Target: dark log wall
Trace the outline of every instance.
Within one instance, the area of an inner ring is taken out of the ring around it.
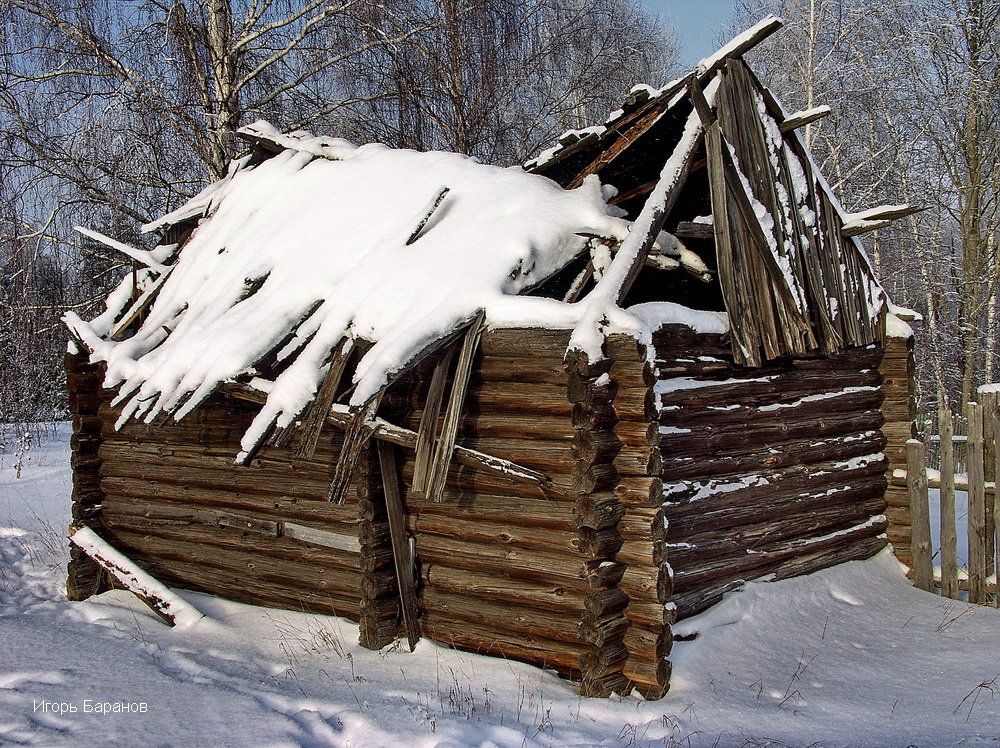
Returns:
[[[325,500],[340,434],[325,434],[313,460],[290,459],[290,451],[264,448],[246,469],[232,465],[241,435],[256,411],[255,406],[216,396],[181,422],[147,426],[133,423],[119,432],[112,428],[118,412],[108,406],[109,391],[100,409],[104,437],[100,449],[103,501],[101,516],[104,537],[165,583],[255,604],[340,615],[359,621],[363,568],[380,565],[378,559],[362,559],[358,550],[341,550],[277,534],[279,521],[323,531],[364,548],[369,538],[360,538],[359,501],[367,486],[364,471],[355,479],[348,504],[339,507]]]
[[[564,362],[568,331],[514,330],[484,334],[458,442],[547,473],[554,482],[549,493],[464,467],[453,466],[441,503],[408,494],[406,501],[421,569],[420,618],[423,634],[454,646],[542,665],[581,681],[581,692],[594,696],[632,689],[626,672],[629,595],[619,586],[626,566],[616,558],[624,541],[617,529],[625,511],[614,490],[619,479],[616,461],[621,445],[614,430],[618,417],[614,408],[617,388],[608,373],[614,363],[610,358],[593,367],[576,357]],[[402,405],[423,403],[433,364],[431,360],[416,373],[413,390]],[[617,344],[631,360],[618,368],[641,370],[635,342],[608,344],[609,356]],[[403,483],[408,486],[415,465],[412,451],[401,456]],[[416,429],[422,412],[413,407],[399,414],[401,424]],[[640,576],[656,576],[648,565]]]
[[[881,350],[876,347],[852,349],[832,357],[768,364],[761,368],[733,367],[726,336],[693,335],[684,328],[670,327],[654,335],[660,382],[656,385],[659,414],[667,561],[673,573],[672,601],[681,619],[706,609],[744,581],[769,575],[778,580],[846,561],[869,557],[885,546],[885,438],[882,433]]]
[[[102,399],[101,392],[102,370],[96,365],[90,364],[86,355],[68,352],[64,359],[73,431],[71,439],[71,464],[73,469],[72,490],[72,517],[74,526],[89,526],[101,531],[100,509],[104,496],[101,485],[99,448],[101,443],[101,423],[98,412]],[[98,565],[86,556],[77,546],[70,544],[70,559],[68,564],[67,595],[70,600],[81,600],[108,588],[106,576]]]
[[[671,327],[655,335],[656,369],[635,339],[613,336],[605,342],[605,359],[595,364],[565,353],[568,331],[492,330],[483,335],[457,442],[543,472],[553,479],[549,490],[452,463],[442,501],[433,501],[411,492],[415,452],[396,448],[409,530],[415,537],[421,634],[462,649],[531,662],[580,681],[585,695],[638,690],[649,699],[664,695],[670,680],[671,622],[710,606],[742,579],[798,574],[875,552],[884,545],[882,511],[885,474],[878,348],[856,349],[835,357],[748,369],[733,366],[728,340]],[[364,453],[343,507],[325,500],[342,439],[339,430],[327,428],[312,459],[295,458],[296,436],[286,450],[266,446],[247,468],[232,465],[240,437],[259,406],[227,397],[216,396],[182,422],[113,428],[116,412],[99,386],[99,372],[79,359],[68,359],[77,415],[75,513],[165,583],[262,605],[342,615],[360,622],[363,646],[382,647],[399,635],[399,602],[381,477],[374,453]],[[381,411],[389,420],[416,431],[436,360],[430,358],[389,391]],[[81,567],[71,570],[71,587],[89,579]]]
[[[914,430],[915,408],[913,370],[913,338],[887,337],[884,356],[880,368],[883,378],[883,389],[885,397],[882,409],[886,424],[882,427],[887,439],[885,453],[888,461],[887,470],[888,488],[886,492],[887,509],[886,513],[889,523],[888,536],[898,560],[912,566],[911,536],[912,532],[908,489],[905,485],[894,485],[892,479],[893,470],[906,470],[906,442],[915,435]]]

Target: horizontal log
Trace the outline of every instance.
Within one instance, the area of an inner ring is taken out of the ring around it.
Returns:
[[[284,586],[255,580],[253,584],[248,584],[245,572],[233,572],[205,566],[180,559],[168,559],[137,555],[135,559],[139,565],[171,586],[219,596],[242,603],[294,611],[346,617],[353,621],[359,621],[359,604],[356,599],[346,598],[327,592],[316,592],[290,589]]]
[[[754,569],[770,564],[775,561],[808,555],[881,534],[885,531],[885,521],[866,524],[842,526],[846,523],[838,523],[828,529],[826,534],[819,536],[807,536],[760,544],[752,551],[738,557],[727,557],[707,562],[700,561],[695,568],[675,570],[674,579],[674,594],[682,593],[720,580],[741,578]]]
[[[511,578],[495,573],[454,568],[440,564],[423,564],[422,575],[424,583],[440,590],[527,607],[561,611],[579,618],[586,610],[585,599],[589,593],[554,582],[536,581]]]
[[[352,577],[360,573],[358,552],[332,548],[312,543],[304,543],[294,538],[273,538],[193,519],[174,517],[141,515],[128,511],[134,508],[121,503],[117,497],[111,496],[102,514],[102,520],[107,528],[152,536],[165,541],[175,540],[186,544],[203,545],[208,554],[236,552],[244,563],[250,559],[243,555],[252,553],[272,557],[277,561],[286,561],[302,573],[315,574],[317,568],[340,570]]]
[[[329,483],[296,475],[275,476],[264,475],[251,469],[238,472],[221,471],[215,468],[196,467],[174,459],[155,459],[147,456],[141,460],[129,460],[124,458],[106,459],[100,468],[103,480],[112,477],[140,479],[215,490],[247,492],[269,485],[280,487],[281,495],[311,500],[324,500],[328,494]],[[357,495],[356,488],[348,494],[348,503],[355,504]]]
[[[141,478],[109,476],[103,478],[102,483],[107,492],[136,497],[136,501],[157,500],[185,507],[211,507],[253,513],[265,518],[313,523],[320,529],[329,529],[339,532],[350,532],[358,520],[356,505],[339,506],[323,499],[305,499],[292,495],[269,491],[263,486],[260,491],[215,489],[185,484],[176,484]],[[183,470],[177,479],[183,480]]]
[[[435,614],[455,620],[468,622],[493,630],[536,638],[542,638],[579,645],[585,643],[578,632],[580,621],[575,615],[556,610],[543,610],[538,608],[520,607],[508,602],[496,603],[477,596],[471,596],[440,590],[434,587],[425,587],[420,594],[419,608],[427,614]]]
[[[869,558],[885,547],[886,541],[883,537],[875,536],[856,540],[846,540],[838,545],[788,559],[782,559],[755,569],[745,570],[738,579],[721,582],[713,586],[675,594],[672,600],[676,607],[678,621],[702,612],[721,600],[724,594],[739,588],[746,582],[773,574],[776,580],[813,572],[849,561]]]
[[[552,330],[536,328],[510,328],[508,329],[491,329],[484,332],[480,343],[479,350],[483,356],[494,356],[524,358],[549,357],[562,358],[569,344],[570,330]]]
[[[656,384],[657,401],[661,407],[676,405],[698,412],[711,412],[710,408],[735,404],[750,407],[768,406],[775,410],[785,410],[775,405],[789,403],[804,398],[835,393],[851,388],[874,388],[868,392],[877,395],[879,403],[883,397],[878,389],[882,378],[876,368],[855,371],[835,372],[796,371],[765,373],[758,377],[743,379],[730,377],[705,379],[687,376],[665,378]]]
[[[629,506],[616,529],[624,539],[659,540],[665,539],[667,534],[667,528],[665,516],[661,507]]]
[[[580,675],[579,660],[585,650],[584,646],[499,631],[465,621],[459,621],[433,613],[426,613],[420,619],[422,635],[439,642],[461,650],[524,662],[545,669],[552,669],[564,677],[579,681]]]
[[[852,471],[841,471],[812,476],[786,476],[780,481],[709,495],[697,500],[679,504],[664,504],[664,514],[669,524],[668,537],[683,541],[685,537],[707,530],[719,530],[759,519],[766,519],[780,512],[788,513],[796,511],[796,507],[828,497],[831,502],[848,501],[876,496],[881,498],[885,483],[877,462]]]
[[[614,490],[614,495],[624,504],[651,507],[659,507],[663,502],[663,480],[658,476],[622,476]]]
[[[790,539],[824,534],[844,526],[854,526],[884,512],[885,504],[880,496],[873,495],[866,499],[844,501],[844,497],[836,494],[836,503],[822,502],[822,496],[811,502],[800,502],[794,506],[795,515],[790,512],[778,513],[761,521],[743,524],[733,527],[683,536],[683,541],[667,549],[669,561],[677,576],[691,569],[696,569],[707,563],[724,557],[737,558],[753,552],[764,544],[770,544]]]
[[[582,555],[593,551],[592,555],[613,555],[621,541],[616,532],[605,530],[587,539],[575,530],[560,532],[547,528],[541,529],[517,526],[514,522],[500,523],[490,523],[475,519],[470,520],[422,514],[409,519],[410,529],[420,534],[419,544],[425,534],[456,539],[479,544],[542,550],[554,554],[566,554],[579,562]]]
[[[573,503],[521,497],[460,492],[446,488],[441,502],[421,502],[418,506],[415,502],[411,502],[421,515],[430,515],[467,520],[498,523],[511,522],[520,527],[535,528],[546,528],[551,530],[572,532],[576,528]]]
[[[634,564],[627,567],[619,583],[618,587],[632,599],[636,601],[665,603],[669,601],[672,593],[672,575],[668,568],[655,568],[650,564]]]
[[[758,450],[742,454],[723,455],[715,458],[709,457],[705,459],[694,457],[672,458],[670,453],[664,454],[662,465],[662,476],[668,481],[714,477],[724,475],[739,475],[758,470],[762,467],[775,468],[835,460],[845,460],[857,456],[876,453],[883,450],[885,443],[884,437],[878,430],[828,438],[812,438],[760,445]]]
[[[203,543],[190,542],[175,537],[164,538],[147,530],[140,532],[116,527],[108,529],[109,541],[126,551],[131,550],[148,559],[156,559],[159,565],[168,568],[177,562],[195,564],[202,568],[242,576],[244,589],[252,590],[259,585],[282,590],[284,594],[295,595],[300,593],[326,595],[338,601],[360,600],[359,575],[316,564],[305,564],[237,550],[219,548]]]
[[[671,408],[660,411],[658,422],[663,426],[671,427],[695,425],[700,428],[718,425],[753,423],[791,419],[800,420],[809,416],[820,417],[845,413],[855,413],[880,409],[882,397],[877,387],[866,387],[859,391],[801,392],[770,393],[765,397],[739,399],[735,402],[717,401],[710,405],[696,406],[686,404],[679,408]]]
[[[816,438],[828,438],[842,435],[879,430],[883,421],[881,413],[873,410],[855,414],[812,416],[796,419],[789,418],[779,422],[765,422],[760,424],[749,422],[723,427],[691,428],[690,432],[666,433],[661,435],[661,447],[675,456],[696,456],[700,454],[745,454],[771,442],[787,442],[799,439]]]
[[[594,587],[586,577],[588,568],[585,559],[579,555],[548,553],[542,551],[501,545],[490,545],[425,534],[417,536],[417,555],[424,564],[439,564],[451,567],[505,575],[514,578],[556,583],[576,591],[589,591]]]

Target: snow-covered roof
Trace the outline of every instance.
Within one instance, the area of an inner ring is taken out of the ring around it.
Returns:
[[[120,423],[140,416],[148,422],[166,412],[182,419],[223,382],[254,374],[263,360],[280,362],[265,405],[243,441],[248,450],[273,423],[286,427],[310,403],[322,381],[332,351],[343,338],[371,342],[356,368],[350,404],[359,408],[423,353],[483,311],[489,324],[570,327],[594,313],[593,303],[567,304],[551,299],[517,296],[566,266],[586,248],[589,235],[625,239],[628,223],[612,216],[595,176],[573,191],[517,168],[497,168],[458,154],[391,149],[377,144],[359,147],[300,134],[277,138],[266,123],[257,123],[250,132],[267,134],[285,150],[263,161],[245,158],[233,163],[229,175],[147,229],[159,229],[196,216],[204,216],[172,264],[167,259],[176,249],[167,245],[147,254],[130,248],[129,255],[146,263],[143,284],[156,299],[134,334],[120,341],[115,331],[131,300],[131,278],[109,299],[109,311],[87,324],[71,312],[65,318],[72,331],[92,352],[92,360],[107,362],[106,385],[117,387],[124,406]],[[617,310],[626,325],[640,321]]]

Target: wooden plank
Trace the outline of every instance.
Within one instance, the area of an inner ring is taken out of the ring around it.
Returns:
[[[892,221],[909,216],[927,209],[928,208],[905,205],[889,205],[878,207],[846,216],[846,220],[841,229],[841,235],[845,237],[854,237],[889,225]]]
[[[415,465],[413,481],[410,490],[421,494],[426,491],[426,485],[431,463],[437,442],[437,432],[448,374],[455,351],[455,346],[450,346],[434,368],[417,432]]]
[[[277,538],[281,533],[281,522],[268,519],[263,519],[246,515],[240,515],[222,511],[213,512],[215,524],[223,526]]]
[[[779,301],[779,309],[783,311],[786,322],[792,324],[801,335],[815,344],[808,320],[804,318],[789,287],[752,206],[751,196],[747,194],[744,184],[740,177],[728,148],[724,142],[722,147],[726,184],[742,215],[744,224],[748,229],[758,249],[758,253],[769,276]]]
[[[822,105],[810,109],[798,111],[787,116],[784,120],[779,123],[779,128],[782,133],[788,132],[803,127],[816,121],[830,114],[831,110],[828,105]]]
[[[980,604],[987,602],[986,593],[987,562],[985,477],[983,457],[983,409],[979,403],[968,403],[967,461],[969,484],[968,490],[969,554],[969,602]]]
[[[329,500],[337,504],[344,504],[352,476],[364,450],[377,429],[375,418],[384,390],[374,397],[357,412],[350,416],[346,426],[344,440],[329,488]]]
[[[70,539],[73,544],[87,554],[125,588],[129,590],[153,611],[156,615],[171,626],[180,624],[188,626],[203,618],[204,614],[185,601],[136,565],[88,527],[81,527],[72,532]]]
[[[450,187],[442,186],[437,192],[434,197],[423,212],[421,217],[416,226],[409,236],[405,243],[406,246],[413,244],[420,236],[425,227],[450,191]]]
[[[705,140],[708,160],[711,201],[720,285],[731,319],[740,320],[746,319],[743,299],[737,290],[732,231],[728,207],[728,197],[724,174],[721,130],[717,121],[706,129]],[[750,366],[759,366],[761,362],[756,341],[749,336],[744,324],[734,324],[731,328],[732,346],[736,363],[744,363]]]
[[[993,410],[991,421],[992,425],[993,452],[992,469],[994,484],[993,497],[994,519],[1000,518],[1000,392],[992,392]],[[1000,554],[1000,528],[996,528],[995,541],[995,550]],[[994,603],[1000,607],[1000,595],[994,590]],[[1000,558],[995,561],[995,568],[1000,572]]]
[[[419,613],[416,597],[414,573],[414,565],[406,532],[405,510],[402,500],[393,446],[380,440],[377,445],[380,468],[388,516],[393,557],[400,597],[400,605],[411,653],[420,637],[420,630],[418,621]]]
[[[351,353],[354,348],[353,343],[344,337],[337,345],[328,363],[327,372],[316,396],[310,404],[302,421],[301,440],[296,451],[297,457],[312,458],[318,445],[323,428],[326,423],[326,416],[333,403]]]
[[[958,599],[957,534],[955,509],[954,448],[953,442],[954,428],[951,411],[947,404],[942,404],[939,410],[940,458],[940,520],[941,534],[940,538],[941,556],[941,594],[947,598]]]
[[[659,177],[658,183],[644,205],[640,214],[635,223],[639,224],[648,217],[648,230],[617,293],[616,301],[619,305],[623,304],[626,297],[645,262],[652,246],[673,209],[682,190],[685,185],[704,130],[703,124],[692,135],[685,151],[681,154],[682,160],[674,176],[672,164],[673,156],[665,163]],[[676,179],[663,194],[659,203],[649,203],[656,198],[660,182],[669,175]],[[691,121],[686,122],[681,139],[687,134]],[[674,148],[680,148],[680,143]]]
[[[292,522],[285,521],[281,523],[281,534],[302,542],[326,547],[351,553],[360,553],[360,540],[355,536],[326,530],[322,530]]]
[[[431,462],[425,493],[434,501],[440,501],[455,448],[455,443],[468,389],[476,353],[485,323],[485,314],[481,310],[464,337],[454,372],[448,404],[444,414],[441,429]]]
[[[929,510],[924,446],[920,441],[912,439],[907,442],[908,474],[912,523],[913,582],[916,587],[928,591],[933,591],[932,547],[930,533]]]

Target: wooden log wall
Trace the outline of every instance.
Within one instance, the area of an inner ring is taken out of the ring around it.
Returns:
[[[119,413],[108,405],[113,393],[103,392],[98,412],[103,428],[99,450],[102,493],[102,536],[152,574],[169,585],[206,592],[246,603],[343,616],[362,623],[362,643],[391,642],[384,619],[396,615],[391,603],[382,602],[378,612],[362,618],[362,600],[374,605],[391,597],[394,583],[391,554],[379,551],[389,536],[368,506],[373,497],[369,460],[352,483],[349,504],[340,507],[326,500],[340,439],[338,432],[323,433],[313,459],[294,458],[294,449],[263,448],[247,468],[233,465],[240,437],[255,413],[256,407],[218,395],[180,422],[148,425],[133,423],[118,432],[112,427]]]
[[[679,619],[706,609],[746,581],[766,576],[778,579],[810,572],[844,561],[869,557],[885,546],[885,469],[880,363],[883,355],[878,347],[855,348],[829,357],[769,363],[760,368],[734,367],[726,335],[695,335],[685,328],[670,325],[654,335],[659,381],[654,387],[659,415],[663,518],[667,522],[665,555],[673,574],[672,601]]]
[[[101,443],[101,425],[98,413],[103,372],[99,366],[89,363],[86,355],[68,352],[64,358],[70,409],[72,416],[71,465],[73,469],[72,488],[72,517],[74,526],[89,526],[99,531],[101,527],[100,510],[104,495],[101,485],[99,448]],[[70,555],[67,578],[67,597],[71,600],[83,600],[108,588],[108,582],[102,569],[77,546],[70,543]]]
[[[650,523],[644,528],[645,507],[631,521],[630,540],[622,534],[629,511],[616,490],[626,474],[645,474],[650,448],[633,440],[633,449],[624,447],[617,429],[624,416],[632,420],[625,434],[646,434],[650,426],[643,397],[652,376],[634,339],[610,339],[606,346],[607,359],[593,366],[575,356],[564,362],[569,331],[511,330],[486,332],[483,337],[458,442],[546,473],[555,484],[549,493],[453,464],[441,502],[409,494],[405,500],[421,569],[420,618],[423,635],[460,648],[517,659],[550,668],[581,682],[581,692],[590,696],[629,691],[636,685],[648,697],[662,696],[668,684],[669,664],[664,661],[670,629],[662,624],[666,589],[660,583],[649,552]],[[414,376],[410,388],[389,399],[404,411],[399,422],[413,429],[421,420],[420,410],[436,361],[428,361]],[[403,484],[409,484],[414,469],[413,452],[402,455]],[[621,558],[628,543],[635,561],[627,565]]]
[[[655,335],[656,369],[635,339],[613,336],[605,342],[605,359],[595,365],[565,353],[568,331],[491,330],[482,337],[457,442],[546,473],[553,481],[549,490],[453,463],[440,501],[411,492],[415,452],[396,450],[409,531],[414,536],[417,563],[419,623],[422,635],[459,648],[529,662],[581,682],[581,693],[598,696],[637,688],[647,698],[660,698],[669,686],[672,621],[705,609],[744,579],[805,573],[846,559],[867,557],[883,546],[885,470],[879,348],[854,349],[832,358],[770,364],[758,370],[733,366],[729,340],[670,326]],[[343,436],[335,428],[324,429],[312,458],[295,457],[297,435],[284,448],[264,447],[247,468],[232,465],[238,442],[258,406],[219,396],[181,422],[111,428],[118,414],[92,371],[81,371],[74,406],[91,429],[76,464],[81,488],[78,511],[100,517],[99,533],[167,584],[263,605],[341,615],[360,622],[362,645],[381,648],[399,635],[399,601],[380,469],[373,449],[363,454],[343,506],[325,500]],[[432,356],[388,393],[381,413],[394,422],[416,430],[436,359]]]
[[[906,441],[915,436],[914,425],[915,417],[913,345],[912,337],[890,337],[886,336],[884,356],[879,368],[883,378],[884,402],[882,408],[885,423],[882,430],[886,436],[887,478],[889,486],[886,492],[888,526],[888,536],[898,560],[912,567],[910,501],[909,492],[904,481],[892,481],[892,472],[898,469],[907,470]]]

